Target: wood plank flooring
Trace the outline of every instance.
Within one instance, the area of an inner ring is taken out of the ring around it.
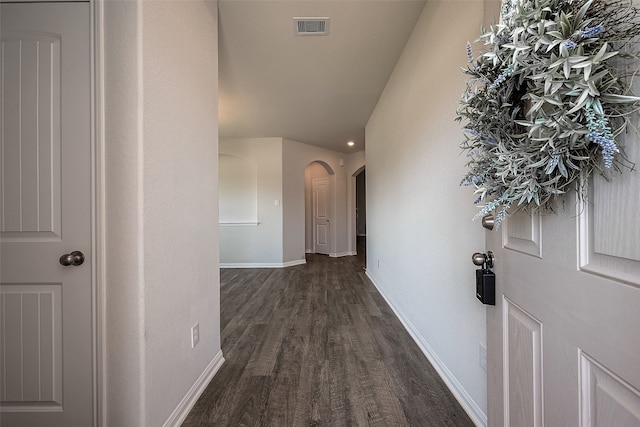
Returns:
[[[221,338],[225,362],[191,411],[183,426],[430,426],[473,426],[470,420],[362,270],[362,262],[356,257],[331,258],[319,255],[308,255],[307,264],[283,269],[222,269],[221,274]]]

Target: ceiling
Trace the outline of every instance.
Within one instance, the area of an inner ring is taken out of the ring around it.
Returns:
[[[424,5],[424,0],[298,0],[292,1],[270,0],[220,0],[219,5],[219,128],[220,138],[282,137],[347,153],[364,150],[364,128],[415,24]],[[296,36],[293,17],[329,17],[329,36]],[[354,147],[347,147],[347,141],[355,141]]]

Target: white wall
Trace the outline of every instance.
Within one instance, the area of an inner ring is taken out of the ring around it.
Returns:
[[[304,173],[305,169],[311,162],[318,161],[325,163],[334,173],[330,175],[332,198],[332,225],[331,232],[334,246],[330,249],[332,256],[339,256],[348,255],[348,241],[347,196],[346,192],[347,180],[346,168],[348,155],[346,154],[290,140],[284,138],[283,153],[283,181],[285,190],[284,197],[287,203],[288,209],[285,213],[284,244],[285,260],[304,258],[305,248],[305,200]],[[342,158],[344,166],[339,165]]]
[[[222,224],[257,223],[257,189],[258,185],[257,166],[255,162],[236,156],[224,154],[219,154],[219,222]]]
[[[466,160],[458,146],[463,137],[459,124],[454,121],[456,106],[465,86],[465,76],[457,70],[466,65],[465,43],[477,39],[484,14],[483,3],[476,1],[428,1],[409,41],[366,127],[367,215],[367,255],[368,274],[392,306],[475,421],[486,424],[486,372],[479,366],[479,344],[486,344],[485,307],[475,299],[475,267],[471,262],[471,253],[484,249],[484,233],[479,222],[470,221],[476,211],[470,190],[459,187]]]
[[[104,2],[104,24],[106,233],[105,364],[105,425],[130,426],[177,424],[223,360],[220,348],[217,199],[217,2],[189,1],[148,2],[144,1]],[[192,350],[190,343],[190,327],[197,322],[200,326],[200,343]]]
[[[219,154],[233,155],[248,160],[257,166],[257,226],[242,226],[220,225],[220,261],[223,266],[253,266],[276,267],[283,265],[283,206],[285,205],[282,186],[282,138],[249,138],[239,139],[220,140]],[[276,199],[280,203],[276,207]]]
[[[331,176],[333,200],[332,198],[333,238],[334,244],[331,250],[333,256],[347,255],[348,239],[347,230],[348,222],[345,166],[340,166],[340,158],[346,166],[347,154],[337,152],[277,137],[275,138],[257,138],[225,139],[220,141],[219,154],[237,156],[255,163],[258,171],[258,226],[237,226],[221,225],[220,230],[220,262],[223,267],[281,267],[305,263],[305,167],[315,161],[324,162],[335,173]],[[276,200],[281,204],[277,207]]]

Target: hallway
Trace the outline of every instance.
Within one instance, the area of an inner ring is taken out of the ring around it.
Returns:
[[[226,361],[195,405],[183,426],[368,426],[472,426],[470,420],[375,288],[364,274],[359,257],[330,258],[318,255],[307,255],[307,264],[283,269],[221,269],[221,330],[222,347]]]

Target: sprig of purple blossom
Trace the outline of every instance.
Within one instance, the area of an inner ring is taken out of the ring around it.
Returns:
[[[460,186],[464,186],[464,187],[473,185],[475,186],[483,182],[484,178],[483,177],[478,175],[479,176],[474,176],[470,178],[469,176],[464,177],[460,182]]]
[[[501,224],[504,220],[505,219],[508,212],[508,210],[511,206],[512,202],[507,202],[509,203],[504,204],[502,208],[498,214],[496,215],[495,222],[495,229],[499,229]]]
[[[494,210],[503,203],[506,197],[504,195],[499,198],[493,200],[484,205],[480,211],[476,213],[474,217],[473,216],[473,220],[475,220],[482,217],[488,213]]]
[[[489,89],[494,90],[498,88],[507,78],[513,74],[513,69],[510,65],[504,69],[496,79],[489,87]]]
[[[476,137],[480,139],[486,140],[488,142],[492,144],[496,144],[497,142],[494,138],[488,135],[484,135],[484,134],[474,129],[468,128],[464,128],[464,132]]]
[[[585,111],[585,115],[587,119],[587,125],[589,132],[588,136],[591,141],[597,144],[601,147],[605,168],[609,169],[612,166],[614,154],[620,152],[616,144],[607,119],[604,115],[595,113],[592,107],[588,106]]]
[[[603,32],[605,28],[604,27],[604,26],[600,24],[593,27],[585,27],[585,29],[580,31],[579,35],[584,38],[590,38],[595,36]]]

